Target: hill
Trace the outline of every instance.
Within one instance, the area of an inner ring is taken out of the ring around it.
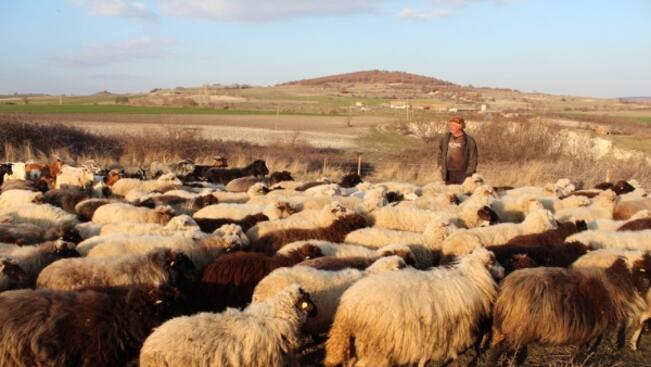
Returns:
[[[431,77],[396,71],[369,70],[321,77],[288,82],[280,84],[281,85],[323,86],[328,84],[349,83],[378,84],[408,84],[422,86],[455,86],[452,83]]]

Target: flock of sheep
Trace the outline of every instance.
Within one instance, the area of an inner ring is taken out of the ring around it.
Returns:
[[[622,346],[629,335],[629,348],[635,350],[651,312],[651,199],[635,180],[599,184],[595,189],[579,189],[567,178],[541,187],[492,187],[477,173],[458,186],[433,183],[423,186],[400,182],[370,183],[353,174],[336,181],[295,182],[288,171],[270,173],[261,159],[241,168],[228,168],[223,157],[207,167],[183,161],[149,178],[145,172],[131,174],[119,169],[103,169],[90,162],[83,165],[15,163],[0,164],[0,366],[273,366],[298,365],[299,351],[325,341],[325,366],[425,366],[431,363],[457,362],[460,355],[470,349],[478,359],[487,349],[486,366],[524,359],[529,344],[548,346],[575,345],[578,354],[594,351],[605,337]]]

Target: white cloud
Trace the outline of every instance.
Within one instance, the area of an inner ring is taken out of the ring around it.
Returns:
[[[258,22],[285,19],[334,15],[345,15],[371,13],[379,11],[385,0],[318,0],[314,1],[302,0],[165,0],[161,5],[161,12],[171,16],[200,18],[214,20]]]
[[[70,0],[72,3],[85,9],[88,14],[96,16],[120,17],[124,17],[136,20],[151,20],[156,18],[156,14],[147,7],[145,3],[137,1],[117,0]]]
[[[153,59],[168,56],[174,53],[170,49],[176,42],[170,39],[163,39],[142,38],[115,44],[96,44],[88,46],[75,55],[70,55],[52,59],[53,63],[60,66],[77,67],[99,66],[117,63],[121,63],[146,59]]]
[[[437,19],[449,17],[455,13],[448,11],[417,11],[410,8],[405,8],[397,13],[397,17],[401,19],[413,21],[428,21],[433,19]]]

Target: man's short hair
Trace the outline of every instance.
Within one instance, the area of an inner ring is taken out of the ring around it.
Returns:
[[[456,123],[461,125],[463,129],[464,127],[465,129],[465,120],[463,118],[457,117],[453,117],[455,118],[451,118],[448,122],[452,123]]]

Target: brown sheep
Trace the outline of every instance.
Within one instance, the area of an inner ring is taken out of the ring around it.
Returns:
[[[206,171],[205,178],[212,183],[220,183],[225,184],[234,179],[247,176],[262,176],[267,175],[269,171],[264,160],[256,160],[245,167],[239,168],[211,168]]]
[[[646,306],[623,260],[619,260],[609,269],[589,268],[582,269],[544,268],[523,269],[513,272],[503,280],[493,311],[493,343],[488,355],[487,366],[497,366],[500,358],[505,352],[524,350],[522,355],[526,356],[526,346],[531,343],[539,343],[550,346],[575,345],[582,351],[586,348],[590,350],[597,347],[602,337],[615,332],[630,322],[637,323]]]
[[[74,188],[62,188],[60,189],[54,189],[47,191],[44,195],[44,201],[52,205],[60,207],[69,213],[76,214],[75,206],[80,202],[89,198],[88,194],[80,189]]]
[[[575,241],[571,243],[565,243],[548,245],[546,244],[528,244],[524,245],[518,244],[508,244],[500,246],[492,246],[487,249],[493,251],[499,263],[503,265],[507,274],[521,268],[538,266],[557,267],[568,267],[579,257],[592,250],[591,248]],[[526,260],[522,257],[517,255],[526,255]]]
[[[208,218],[193,218],[197,223],[203,232],[207,233],[211,233],[223,225],[228,224],[235,224],[240,226],[244,232],[257,224],[258,222],[267,221],[270,219],[267,216],[261,213],[256,213],[258,214],[248,215],[243,218],[239,220],[235,220],[230,218],[222,218],[218,219]]]
[[[207,308],[212,311],[219,311],[226,307],[243,307],[250,303],[255,286],[274,269],[291,266],[311,258],[322,256],[320,249],[312,245],[306,245],[286,255],[280,255],[268,256],[260,253],[250,252],[239,252],[225,255],[218,258],[204,269],[202,279],[198,289],[200,294],[196,295],[195,299],[205,299]]]
[[[163,195],[151,197],[139,203],[139,206],[147,207],[152,209],[161,206],[169,206],[173,208],[176,214],[183,214],[192,215],[197,211],[209,205],[217,204],[218,200],[215,196],[211,194],[200,196],[193,198],[186,198],[174,195],[163,194]]]
[[[252,243],[252,250],[262,252],[268,254],[273,254],[284,245],[293,242],[305,240],[323,240],[338,243],[344,242],[346,235],[355,230],[363,228],[367,226],[367,221],[363,216],[353,213],[336,220],[326,227],[321,227],[310,229],[299,229],[295,228],[275,231],[265,234],[257,240]]]
[[[543,232],[518,236],[508,241],[505,245],[517,245],[522,246],[531,245],[554,246],[563,244],[566,238],[574,234],[587,229],[586,221],[580,220],[575,222],[571,222],[559,223],[558,228],[549,230]]]
[[[641,210],[651,210],[651,198],[642,198],[644,199],[630,200],[621,202],[617,204],[614,210],[613,215],[613,219],[620,220],[627,220],[636,213]]]
[[[651,229],[651,218],[643,218],[639,219],[635,219],[637,220],[630,221],[624,224],[619,228],[618,227],[617,231],[639,231],[644,230]]]
[[[90,288],[78,291],[55,291],[47,289],[7,291],[0,294],[0,365],[7,366],[123,366],[135,359],[145,339],[153,329],[171,317],[180,314],[183,309],[178,291],[168,286],[131,286],[108,288]]]

